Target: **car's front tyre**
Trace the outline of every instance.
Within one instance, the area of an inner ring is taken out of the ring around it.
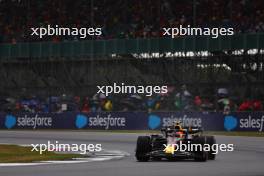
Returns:
[[[137,160],[143,162],[149,161],[150,157],[149,153],[151,152],[151,140],[149,136],[139,136],[137,140],[136,154],[135,155]]]
[[[215,160],[216,156],[216,155],[213,150],[212,147],[215,143],[216,145],[216,141],[214,136],[207,136],[207,144],[209,144],[211,149],[208,154],[208,159],[211,160]]]
[[[204,144],[206,144],[207,140],[206,136],[197,136],[199,137],[195,137],[193,141],[193,144],[198,144],[202,147],[197,151],[194,151],[194,160],[197,161],[203,162],[207,161],[208,157],[208,152],[207,152],[203,150]]]

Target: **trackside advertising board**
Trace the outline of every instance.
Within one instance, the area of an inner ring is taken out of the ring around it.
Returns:
[[[103,113],[34,113],[36,114],[24,113],[11,114],[5,113],[0,113],[0,129],[86,129],[109,130],[157,130],[165,126],[172,125],[176,122],[181,122],[183,126],[201,127],[206,130],[215,131],[257,131],[264,132],[264,112],[236,112],[225,115],[221,113],[213,112],[206,113],[196,112],[159,112],[150,114],[143,112],[118,112],[108,113]]]

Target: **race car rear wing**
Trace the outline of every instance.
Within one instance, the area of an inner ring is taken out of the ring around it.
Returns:
[[[178,129],[180,128],[175,128],[175,126],[168,126],[163,128],[162,127],[161,132],[169,133],[172,132],[181,132],[191,134],[200,133],[198,132],[202,132],[205,131],[201,128],[193,127],[186,127],[182,128]]]

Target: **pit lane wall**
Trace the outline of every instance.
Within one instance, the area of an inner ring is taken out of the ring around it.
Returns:
[[[171,125],[177,121],[181,121],[184,126],[202,127],[206,130],[215,131],[264,131],[264,112],[235,112],[225,115],[223,113],[213,112],[204,113],[200,112],[159,112],[150,114],[143,112],[127,112],[81,113],[72,113],[36,113],[35,114],[25,113],[10,114],[6,113],[0,113],[0,129],[85,129],[108,130],[157,130],[167,125]]]

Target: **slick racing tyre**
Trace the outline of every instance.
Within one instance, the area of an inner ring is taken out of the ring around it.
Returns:
[[[199,161],[203,162],[207,161],[208,157],[208,152],[204,151],[203,152],[203,147],[205,143],[206,145],[207,138],[204,136],[198,136],[193,139],[193,144],[201,144],[202,148],[198,148],[200,147],[197,148],[200,150],[194,151],[194,157],[195,161]]]
[[[215,155],[213,149],[212,151],[212,147],[215,143],[216,145],[216,141],[214,136],[209,136],[205,137],[207,138],[207,144],[209,144],[211,149],[208,153],[208,159],[211,160],[215,160],[216,154]]]
[[[137,160],[143,162],[145,162],[149,160],[150,158],[149,152],[151,152],[151,140],[149,136],[139,136],[137,140],[136,154],[135,155]]]

